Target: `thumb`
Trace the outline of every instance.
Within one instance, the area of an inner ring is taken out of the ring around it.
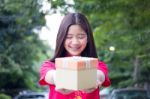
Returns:
[[[105,81],[105,77],[104,73],[100,70],[97,70],[97,84],[100,85]]]

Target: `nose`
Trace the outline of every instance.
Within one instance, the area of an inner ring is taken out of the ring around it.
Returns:
[[[74,45],[79,44],[79,39],[77,37],[73,37],[72,42],[72,44],[76,44]]]

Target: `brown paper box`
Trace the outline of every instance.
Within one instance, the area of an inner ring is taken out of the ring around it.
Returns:
[[[57,59],[55,60],[56,68],[56,87],[59,88],[63,88],[73,90],[80,90],[92,88],[96,86],[96,68],[98,63],[98,59],[94,58],[87,58],[84,60],[85,57],[78,57],[80,58],[76,57],[75,56],[75,61],[72,56],[71,58],[70,56],[70,59],[62,58]],[[66,65],[68,66],[65,66]]]

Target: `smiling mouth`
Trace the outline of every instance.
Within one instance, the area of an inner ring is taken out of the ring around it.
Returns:
[[[77,51],[81,48],[79,47],[70,47],[70,49],[74,51]]]

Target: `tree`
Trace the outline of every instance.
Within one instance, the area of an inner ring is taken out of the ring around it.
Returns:
[[[86,14],[91,22],[92,25],[94,30],[95,40],[97,46],[98,52],[100,55],[107,56],[109,46],[115,46],[116,50],[112,59],[106,62],[110,65],[109,66],[110,70],[113,70],[109,73],[113,75],[111,76],[114,86],[117,82],[117,86],[121,86],[123,87],[131,85],[132,86],[136,84],[140,85],[150,81],[150,78],[145,79],[145,75],[141,74],[143,73],[147,75],[150,75],[149,70],[150,70],[149,63],[147,59],[148,58],[150,57],[150,53],[149,51],[150,47],[148,46],[150,42],[148,38],[150,37],[149,30],[149,26],[150,26],[149,22],[150,20],[149,15],[150,17],[149,10],[149,1],[147,0],[142,1],[138,0],[125,0],[127,1],[119,0],[110,1],[108,0],[96,0],[94,1],[90,0],[85,3],[84,2],[84,1],[79,0],[81,1],[75,1],[75,8],[76,10]],[[105,57],[104,61],[105,61],[109,58]],[[95,12],[97,13],[92,13]]]
[[[19,88],[28,88],[33,89],[37,87],[38,75],[38,69],[39,67],[34,65],[40,62],[41,58],[45,58],[47,54],[47,50],[49,50],[49,48],[45,46],[41,40],[39,39],[38,34],[34,33],[33,29],[35,28],[39,28],[44,25],[45,22],[43,13],[39,13],[40,5],[38,5],[36,0],[0,0],[0,69],[0,88],[3,89],[10,89],[8,90]]]
[[[81,12],[87,16],[92,26],[94,33],[95,41],[97,49],[97,53],[99,54],[99,58],[107,62],[108,66],[110,70],[110,76],[112,80],[112,86],[121,87],[134,86],[136,85],[141,86],[139,85],[144,86],[144,84],[150,82],[150,77],[147,76],[150,75],[150,67],[148,59],[150,58],[150,49],[149,45],[150,40],[147,38],[150,38],[150,33],[149,26],[150,28],[149,0],[143,0],[145,1],[137,0],[87,0],[89,1],[81,0],[74,0],[74,5],[72,5],[65,3],[65,0],[61,0],[62,4],[61,2],[60,4],[60,0],[56,0],[50,3],[55,6],[53,7],[56,8],[56,9],[60,7],[64,8],[64,13],[66,13],[67,9],[65,8],[70,7],[74,8],[76,12]],[[110,52],[109,49],[110,46],[113,46],[117,49],[113,52]]]

